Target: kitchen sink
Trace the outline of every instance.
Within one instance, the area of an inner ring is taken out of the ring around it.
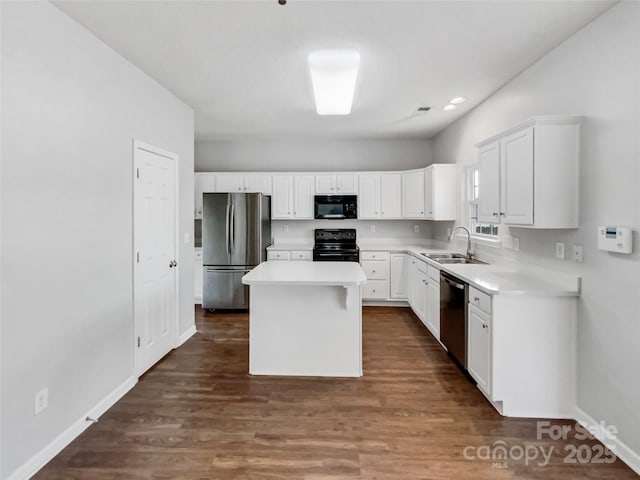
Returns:
[[[421,253],[421,255],[434,260],[439,261],[442,259],[465,259],[465,255],[457,253]]]
[[[456,257],[454,258],[435,258],[434,260],[442,264],[486,264],[488,263],[475,259],[468,259],[464,257]]]
[[[488,263],[475,259],[468,259],[464,254],[456,253],[422,253],[420,254],[439,263],[444,264],[486,264]]]

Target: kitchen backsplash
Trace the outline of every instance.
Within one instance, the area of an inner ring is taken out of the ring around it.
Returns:
[[[297,241],[305,241],[314,242],[314,230],[318,228],[356,228],[358,239],[379,239],[388,238],[414,240],[419,240],[423,241],[431,237],[431,222],[420,220],[301,220],[292,221],[283,220],[273,220],[272,225],[272,235],[276,243],[281,243]],[[419,232],[415,231],[417,225]]]

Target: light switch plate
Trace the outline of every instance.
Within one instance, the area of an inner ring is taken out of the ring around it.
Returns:
[[[519,251],[520,247],[519,242],[519,237],[515,237],[514,235],[513,240],[513,250],[515,251]]]
[[[414,231],[415,233],[419,233],[420,229],[420,226],[417,224],[415,224],[414,227]]]
[[[556,242],[556,257],[560,259],[565,259],[565,243],[563,242]]]
[[[184,244],[189,244],[190,242],[190,233],[186,232],[185,234],[184,232],[183,240]]]
[[[371,233],[374,233],[376,229],[375,225],[371,224],[373,225],[370,225],[370,229]]]

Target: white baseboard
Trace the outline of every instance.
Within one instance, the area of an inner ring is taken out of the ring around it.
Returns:
[[[613,439],[607,438],[606,440],[603,435],[593,435],[602,442],[613,446],[612,452],[635,472],[640,475],[640,454],[634,451],[619,439],[617,437]],[[595,426],[601,424],[579,408],[576,408],[576,421],[584,427],[588,429],[591,426]]]
[[[137,382],[137,378],[130,377],[70,426],[51,442],[33,456],[25,463],[8,476],[6,480],[22,480],[30,478],[34,475],[93,423],[85,418],[97,419],[110,408],[132,388]]]
[[[193,326],[179,336],[176,347],[174,348],[177,348],[181,346],[196,333],[197,333],[197,330],[195,325],[193,325]]]

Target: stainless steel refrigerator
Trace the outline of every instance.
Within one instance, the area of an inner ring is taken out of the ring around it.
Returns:
[[[204,274],[203,309],[245,309],[249,307],[249,288],[241,283],[242,276],[266,259],[266,248],[271,242],[271,224],[270,197],[257,193],[204,193],[203,199],[202,237]]]

